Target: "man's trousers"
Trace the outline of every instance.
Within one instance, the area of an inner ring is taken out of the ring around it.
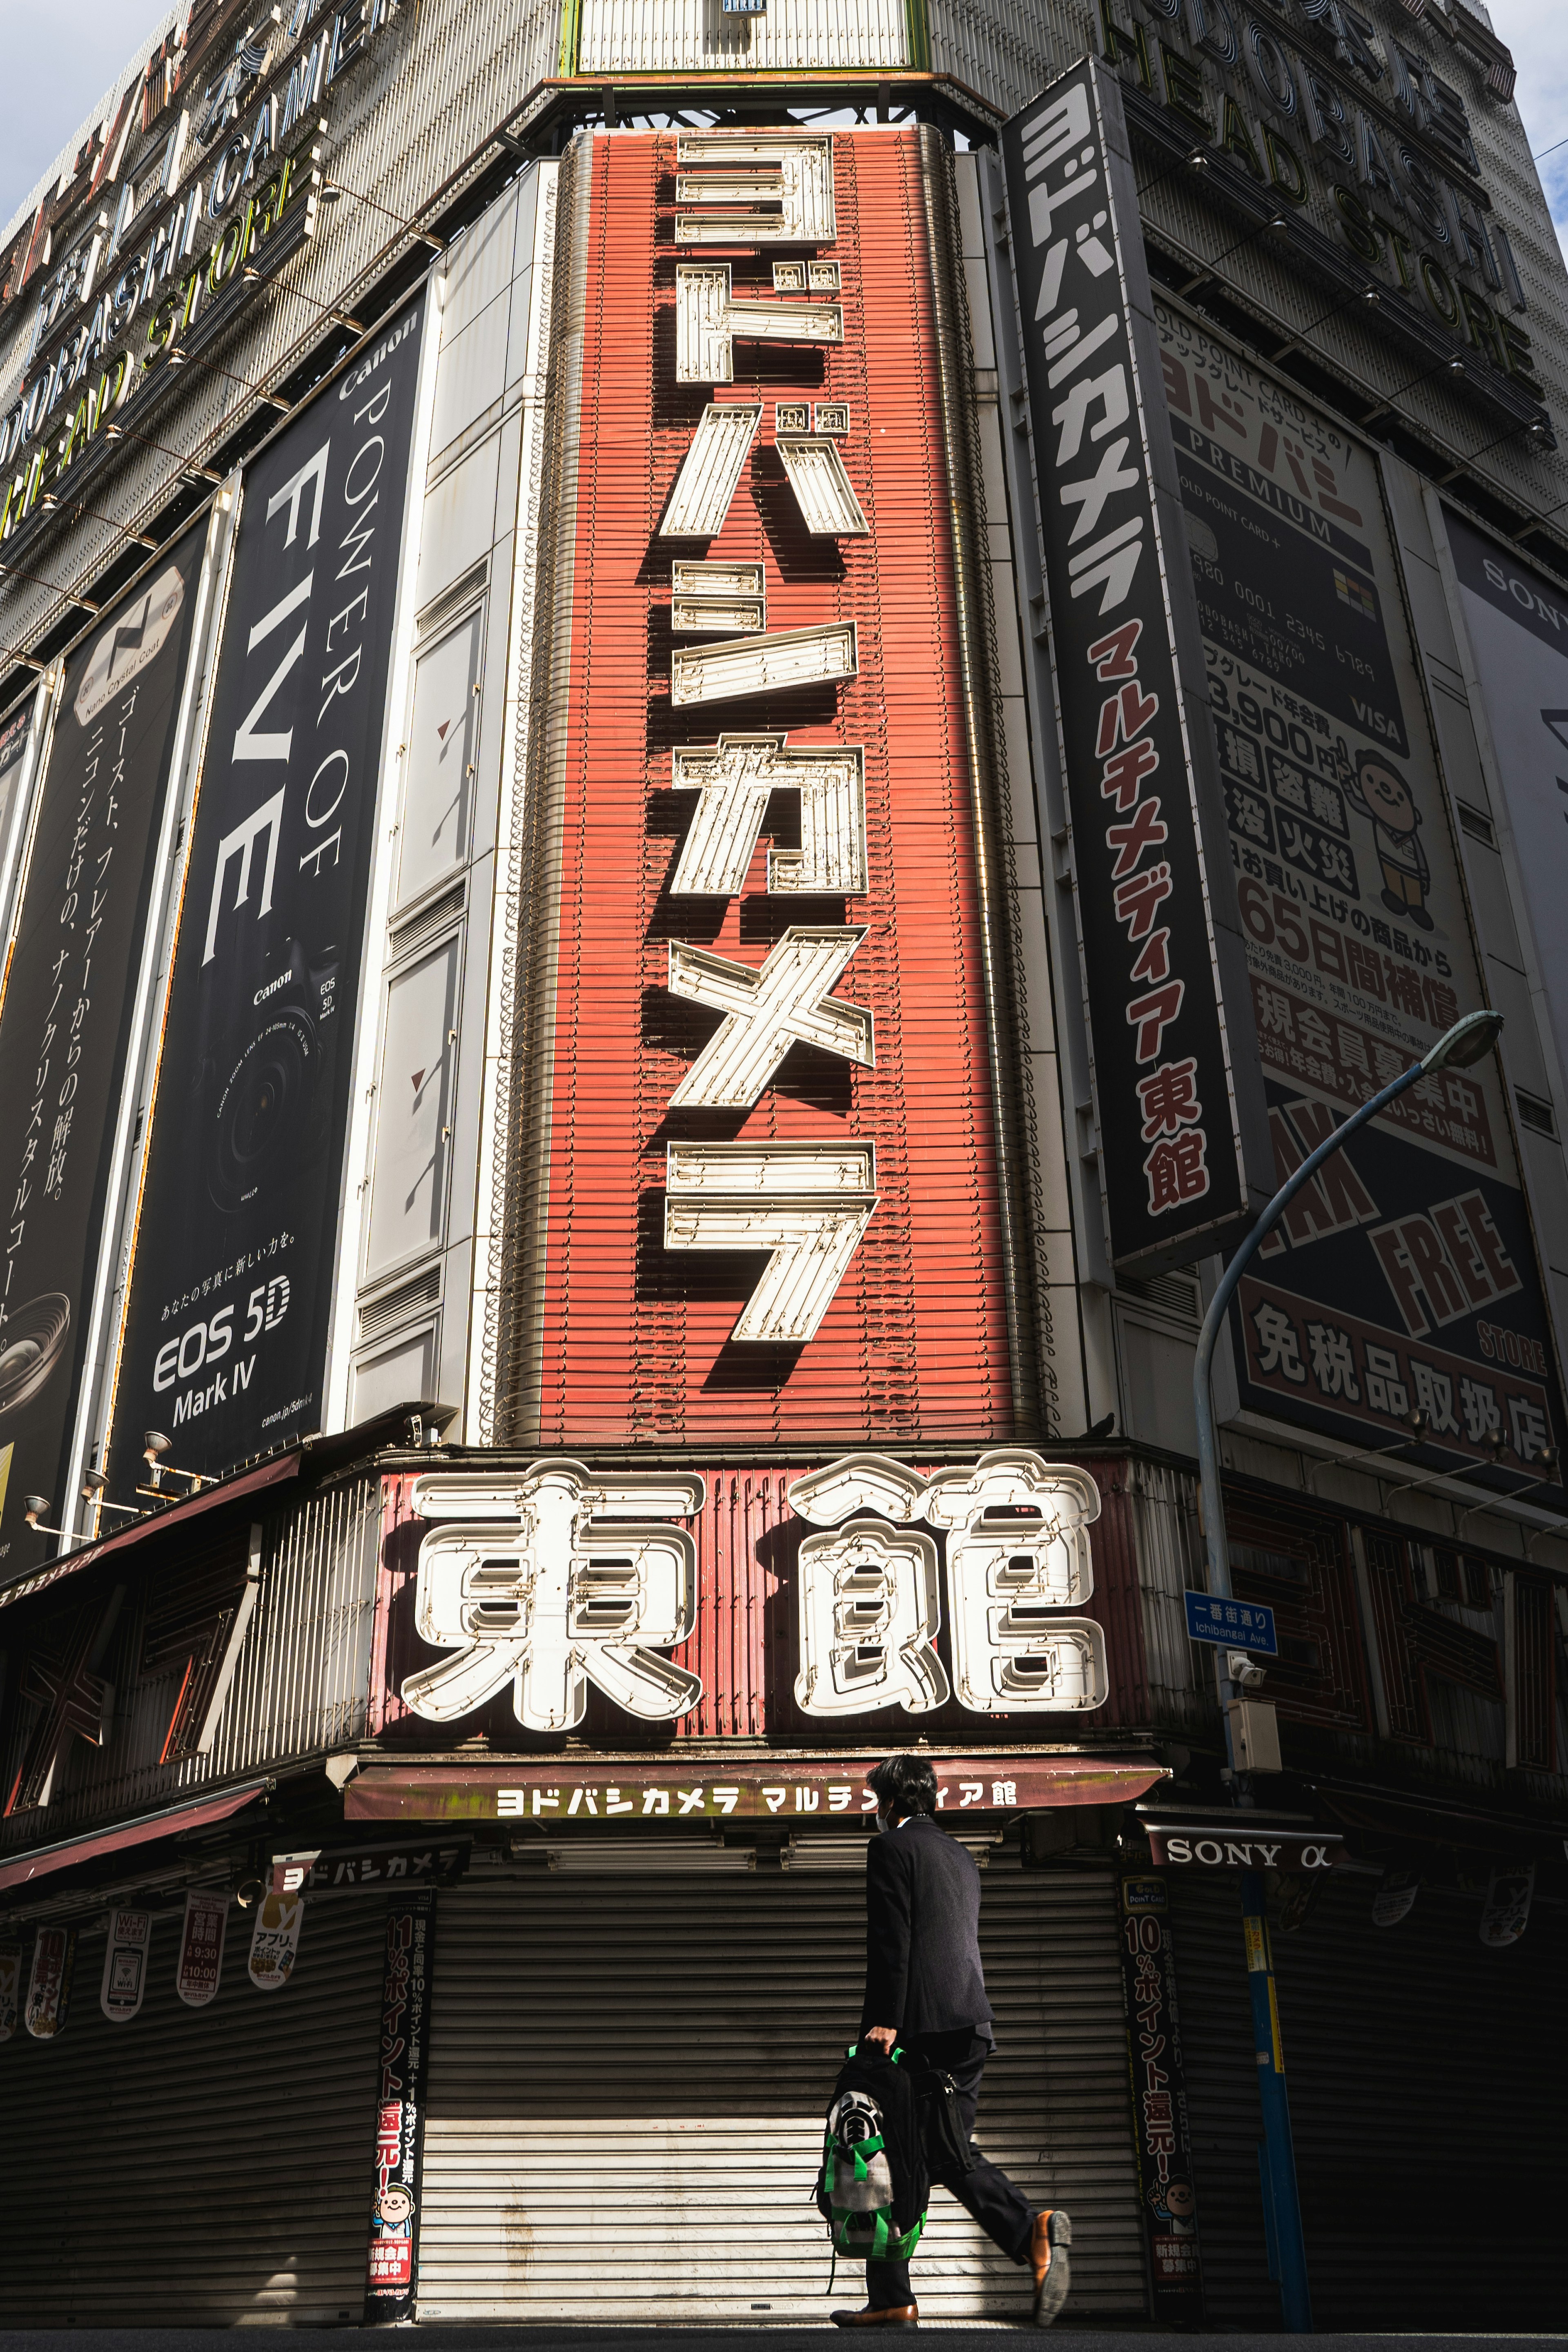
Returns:
[[[1028,2253],[1035,2211],[1009,2178],[973,2146],[973,2134],[983,2073],[990,2044],[968,2029],[960,2032],[911,2036],[905,2045],[911,2056],[922,2058],[952,2077],[954,2083],[963,2130],[970,2140],[973,2168],[940,2180],[1012,2261],[1022,2263]],[[913,2301],[909,2262],[872,2261],[867,2263],[868,2304],[875,2311],[906,2306]]]

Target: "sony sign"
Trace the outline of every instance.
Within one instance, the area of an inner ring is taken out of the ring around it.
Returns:
[[[1152,1856],[1156,1865],[1224,1869],[1276,1869],[1298,1874],[1333,1868],[1344,1859],[1343,1840],[1340,1833],[1259,1829],[1235,1837],[1215,1828],[1148,1825]]]

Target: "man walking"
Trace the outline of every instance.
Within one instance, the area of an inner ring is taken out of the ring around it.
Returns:
[[[994,2038],[977,1939],[980,1892],[979,1868],[963,1846],[947,1835],[935,1820],[937,1783],[931,1765],[919,1757],[900,1756],[877,1766],[867,1780],[878,1801],[878,1835],[867,1853],[868,1963],[861,2042],[889,2051],[896,2043],[952,2077],[965,2138],[973,2133],[981,2079]],[[1070,2221],[1060,2209],[1035,2212],[1012,2181],[971,2142],[972,2169],[940,2179],[1010,2258],[1033,2269],[1035,2324],[1049,2326],[1069,2292]],[[919,2322],[907,2262],[868,2261],[866,2308],[832,2314],[840,2327],[910,2326]]]

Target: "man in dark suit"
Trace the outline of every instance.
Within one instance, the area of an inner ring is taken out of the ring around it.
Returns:
[[[939,2178],[1004,2252],[1033,2271],[1035,2324],[1047,2326],[1056,2318],[1069,2289],[1070,2221],[1060,2209],[1035,2212],[1017,2188],[972,2144],[982,2072],[994,2041],[977,1937],[981,1890],[979,1869],[966,1849],[947,1835],[935,1820],[937,1782],[931,1764],[917,1756],[889,1759],[868,1777],[879,1804],[879,1834],[867,1853],[868,1964],[861,2043],[890,2050],[895,2044],[952,2077],[972,2168]],[[919,2321],[907,2262],[870,2262],[867,2265],[868,2304],[862,2310],[831,2315],[839,2327],[907,2326]]]

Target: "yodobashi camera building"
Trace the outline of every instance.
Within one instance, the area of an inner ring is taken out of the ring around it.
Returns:
[[[1289,2048],[1307,2261],[1319,2326],[1544,2324],[1551,2105],[1539,2057],[1564,1899],[1560,1287],[1568,1255],[1563,1117],[1563,272],[1496,33],[1464,0],[1110,0],[1106,9],[578,4],[566,10],[291,1],[271,13],[201,4],[160,24],[5,234],[0,310],[0,2031],[11,2322],[805,2316],[827,2283],[806,2181],[824,2081],[855,2017],[867,1760],[923,1739],[954,1829],[986,1863],[987,1969],[1000,2017],[987,2144],[1075,2223],[1076,2315],[1275,2325],[1255,2084]],[[1248,1272],[1221,1353],[1232,1594],[1204,1593],[1189,1384],[1201,1300],[1279,1180],[1459,1016],[1487,1003],[1508,1016],[1498,1056],[1427,1078],[1326,1165]],[[939,2200],[927,2310],[1005,2317],[1016,2284]],[[1460,2159],[1496,2195],[1474,2253],[1428,2244]],[[1271,1924],[1278,2036],[1255,2050],[1240,1902]],[[1210,1652],[1249,1653],[1231,1735],[1256,1801],[1238,1839]]]

